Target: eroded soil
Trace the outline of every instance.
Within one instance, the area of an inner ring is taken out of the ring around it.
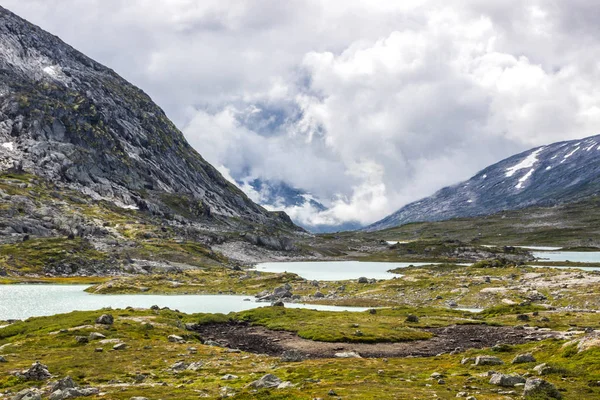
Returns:
[[[209,324],[198,326],[195,331],[199,333],[205,340],[211,340],[219,343],[225,347],[260,354],[266,354],[272,356],[281,356],[286,350],[295,350],[308,358],[327,358],[334,357],[336,353],[347,352],[355,352],[364,357],[398,357],[433,356],[444,353],[491,347],[497,344],[518,344],[550,338],[558,336],[557,332],[541,332],[502,326],[474,325],[455,325],[447,327],[424,329],[436,335],[432,339],[397,343],[382,343],[368,344],[364,343],[320,342],[304,339],[291,332],[270,330],[261,326],[252,326],[243,322],[232,322],[223,324]]]

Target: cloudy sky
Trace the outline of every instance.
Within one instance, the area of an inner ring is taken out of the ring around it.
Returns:
[[[402,1],[372,0],[3,0],[2,5],[56,35],[145,90],[164,109],[198,151],[225,174],[239,181],[261,180],[286,183],[309,192],[330,209],[319,212],[309,206],[287,208],[288,213],[306,225],[374,222],[408,203],[473,175],[480,169],[503,158],[536,145],[597,134],[600,119],[600,8],[595,0],[406,0]],[[259,200],[265,194],[248,190],[252,197]]]

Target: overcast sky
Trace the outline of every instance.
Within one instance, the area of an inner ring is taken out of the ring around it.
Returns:
[[[536,145],[597,134],[600,119],[600,9],[596,0],[458,0],[454,1],[304,0],[3,0],[2,5],[56,35],[84,53],[111,68],[147,92],[162,107],[200,153],[225,174],[242,181],[257,178],[283,182],[307,190],[331,209],[319,213],[307,206],[286,210],[306,224],[370,223],[438,189],[467,178],[489,164]],[[251,193],[256,200],[261,193]]]

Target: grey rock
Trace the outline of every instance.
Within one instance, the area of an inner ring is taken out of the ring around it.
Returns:
[[[316,291],[314,295],[314,298],[324,298],[325,296],[322,292],[318,291]]]
[[[265,375],[259,379],[249,384],[251,385],[248,386],[253,387],[258,389],[265,388],[274,388],[278,386],[282,383],[281,379],[280,379],[274,375],[270,374]]]
[[[525,378],[518,375],[511,375],[496,373],[491,378],[489,383],[493,385],[501,386],[506,387],[514,387],[515,385],[525,383]]]
[[[0,356],[0,363],[7,363],[8,361],[4,356]]]
[[[359,277],[357,281],[357,282],[361,284],[365,284],[369,283],[369,282],[368,278],[364,277]]]
[[[169,369],[169,370],[176,371],[182,371],[187,369],[189,365],[189,364],[186,363],[182,361],[179,361],[170,366]]]
[[[101,333],[97,332],[91,332],[89,336],[89,340],[99,340],[104,339],[107,337]]]
[[[204,363],[200,361],[196,361],[198,362],[192,362],[187,368],[187,370],[193,371],[197,371],[201,369],[203,367]]]
[[[499,358],[494,356],[476,356],[474,365],[478,366],[495,365],[501,365],[505,363]]]
[[[86,336],[76,336],[75,339],[77,343],[84,344],[89,342],[89,338]]]
[[[42,400],[41,394],[38,392],[32,389],[24,389],[19,392],[13,396],[12,395],[11,400]]]
[[[119,343],[113,346],[113,350],[118,350],[116,351],[124,350],[128,347],[127,344],[123,343]]]
[[[545,375],[550,374],[555,372],[555,368],[551,366],[546,363],[542,363],[542,364],[537,365],[532,369],[539,375]]]
[[[513,364],[526,363],[535,362],[536,360],[534,356],[530,353],[526,353],[524,354],[520,354],[516,356],[515,357],[512,361],[511,363]]]
[[[405,322],[412,323],[417,323],[419,322],[419,318],[415,315],[409,314],[411,315],[408,315],[405,321]]]
[[[114,322],[114,317],[110,314],[104,314],[97,318],[96,322],[97,324],[108,325],[112,325]]]
[[[530,378],[526,380],[523,393],[523,397],[534,397],[548,399],[561,399],[562,397],[561,393],[558,391],[554,385],[542,379],[538,378]]]
[[[185,343],[185,340],[180,336],[172,334],[168,336],[168,341],[174,343]]]
[[[286,362],[298,362],[302,361],[306,358],[304,354],[296,350],[287,350],[282,353],[282,354],[280,358],[281,361]]]
[[[334,354],[334,357],[339,358],[363,358],[356,352],[350,351],[348,352],[339,352]]]
[[[226,374],[221,377],[221,380],[235,380],[239,378],[238,376],[231,374]]]
[[[50,385],[50,392],[54,392],[58,390],[64,390],[77,387],[77,386],[70,376],[68,376],[56,382],[55,382]]]
[[[22,376],[27,380],[45,380],[50,378],[51,376],[47,366],[40,363],[40,362],[36,361],[28,370],[23,371]]]

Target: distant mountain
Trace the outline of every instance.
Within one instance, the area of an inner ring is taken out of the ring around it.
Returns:
[[[580,200],[600,193],[600,135],[578,140],[560,142],[532,149],[506,159],[486,168],[467,181],[442,189],[430,197],[411,203],[384,219],[369,226],[365,230],[372,231],[390,228],[413,222],[437,221],[460,217],[487,215],[504,210],[513,210],[533,206],[548,206]]]
[[[318,211],[325,211],[327,208],[306,191],[298,188],[293,187],[284,182],[257,179],[246,182],[237,182],[240,187],[245,187],[249,186],[251,190],[257,193],[259,198],[255,199],[259,204],[273,208],[280,208],[284,209],[290,207],[300,207],[308,204]]]
[[[190,146],[182,134],[148,95],[122,78],[110,69],[87,57],[52,35],[0,7],[0,171],[16,171],[30,173],[67,188],[77,190],[96,200],[106,200],[126,209],[146,210],[157,216],[184,215],[186,219],[205,220],[212,223],[228,221],[275,226],[285,225],[294,229],[289,219],[281,213],[271,213],[253,202],[239,189],[228,181]]]

